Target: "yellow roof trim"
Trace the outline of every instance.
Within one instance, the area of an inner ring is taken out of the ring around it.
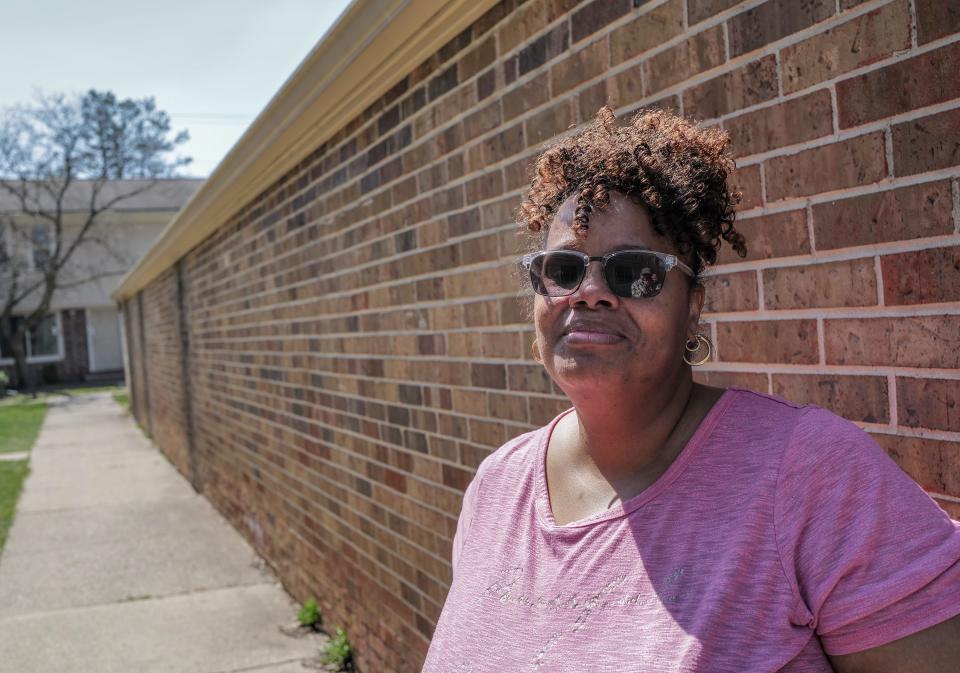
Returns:
[[[239,210],[390,89],[408,73],[496,4],[497,0],[354,0],[288,79],[198,191],[170,223],[147,253],[137,262],[111,296],[117,303],[134,295],[222,225]]]

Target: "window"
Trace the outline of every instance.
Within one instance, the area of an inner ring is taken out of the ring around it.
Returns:
[[[48,362],[62,359],[61,321],[58,313],[46,316],[31,329],[27,331],[24,340],[24,348],[28,362]],[[13,361],[13,352],[10,344],[0,337],[0,361],[8,363]],[[13,317],[13,329],[16,330],[21,318]]]
[[[32,256],[34,268],[38,270],[44,270],[50,259],[51,247],[51,234],[49,226],[45,225],[35,225],[31,231]]]
[[[11,260],[7,239],[7,234],[9,226],[4,223],[0,222],[0,265],[5,265],[9,264]]]
[[[0,334],[0,360],[13,360],[13,351],[9,342]],[[15,331],[20,318],[14,317],[10,320],[12,321],[11,330]]]
[[[27,352],[29,357],[37,358],[42,357],[59,357],[59,321],[56,315],[51,314],[46,316],[29,331],[28,346]]]

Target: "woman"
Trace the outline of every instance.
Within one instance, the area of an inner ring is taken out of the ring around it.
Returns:
[[[733,227],[735,197],[728,192],[727,137],[719,130],[700,129],[665,111],[644,112],[623,128],[605,107],[592,127],[544,151],[521,212],[521,221],[538,239],[538,251],[522,259],[534,290],[535,356],[574,404],[545,427],[510,441],[483,461],[466,493],[453,548],[454,578],[423,669],[427,673],[550,671],[666,672],[959,671],[960,661],[960,525],[952,521],[862,430],[824,410],[736,388],[723,390],[693,383],[691,368],[709,358],[709,340],[696,331],[705,294],[699,279],[703,266],[714,262],[721,239],[745,255],[744,239]]]

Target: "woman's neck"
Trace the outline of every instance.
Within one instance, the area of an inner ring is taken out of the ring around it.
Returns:
[[[576,418],[575,423],[569,421],[565,432],[566,452],[576,467],[595,470],[607,481],[613,482],[658,470],[666,460],[671,462],[699,422],[699,416],[692,428],[684,421],[688,410],[695,406],[701,386],[694,383],[688,369],[680,373],[675,383],[658,385],[656,390],[639,390],[635,387],[621,391],[604,390],[604,395],[593,394],[571,395],[577,413],[567,418]]]

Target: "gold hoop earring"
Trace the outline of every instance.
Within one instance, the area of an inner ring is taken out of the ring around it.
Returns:
[[[543,364],[542,356],[540,352],[538,341],[537,339],[534,339],[531,345],[531,349],[533,358],[538,364]]]
[[[703,364],[710,359],[712,351],[712,344],[708,338],[703,335],[698,333],[695,337],[687,340],[684,347],[686,352],[683,356],[683,361],[687,364],[693,366],[698,366]],[[689,360],[687,354],[696,352],[700,350],[701,343],[705,344],[707,349],[706,354],[700,359],[696,361]]]

